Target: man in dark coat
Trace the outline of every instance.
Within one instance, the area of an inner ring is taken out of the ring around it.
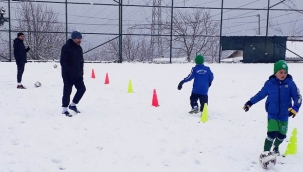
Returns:
[[[17,34],[17,38],[14,41],[13,46],[14,50],[14,54],[17,66],[17,88],[20,89],[25,89],[25,87],[21,84],[23,72],[24,72],[25,64],[26,62],[27,64],[27,55],[26,53],[30,50],[29,46],[28,48],[25,48],[23,41],[24,41],[24,34],[20,32],[20,33]]]
[[[71,35],[71,37],[62,48],[61,53],[60,62],[62,69],[62,75],[64,86],[63,90],[62,105],[63,110],[62,113],[69,117],[73,116],[68,112],[68,108],[76,112],[76,113],[80,113],[76,106],[77,105],[84,94],[86,90],[86,88],[83,81],[83,71],[84,63],[82,47],[80,46],[82,38],[82,37],[81,33],[77,31],[73,31]],[[73,99],[71,104],[69,104],[70,102],[70,97],[72,90],[73,85],[77,90],[77,91]]]

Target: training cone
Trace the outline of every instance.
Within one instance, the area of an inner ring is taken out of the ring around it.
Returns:
[[[201,112],[201,117],[200,122],[203,122],[204,123],[208,121],[208,112],[207,103],[205,103],[203,109],[202,114]]]
[[[91,78],[95,78],[95,73],[93,68],[92,71]]]
[[[108,73],[106,73],[105,82],[104,84],[109,84],[109,80]]]
[[[157,96],[156,89],[154,89],[153,92],[152,105],[153,106],[158,107],[159,105]]]
[[[286,155],[293,155],[297,153],[297,128],[294,128],[293,133],[292,131],[292,135],[290,139],[286,150],[284,156],[283,154],[284,158]]]
[[[133,81],[129,80],[128,89],[128,93],[133,93],[132,82]]]

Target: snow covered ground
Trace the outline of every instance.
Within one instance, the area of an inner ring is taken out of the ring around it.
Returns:
[[[209,121],[205,123],[199,123],[199,114],[192,115],[187,113],[190,109],[189,98],[193,82],[185,83],[181,91],[177,90],[177,85],[179,81],[188,75],[193,64],[85,64],[85,82],[87,91],[78,106],[81,113],[69,118],[61,114],[62,81],[59,67],[54,69],[53,63],[26,63],[23,84],[29,89],[23,90],[16,89],[16,63],[0,63],[0,172],[54,172],[58,171],[71,172],[215,172],[262,172],[267,170],[262,169],[258,162],[258,157],[262,151],[266,132],[267,117],[264,107],[264,100],[253,106],[250,111],[246,113],[242,110],[243,104],[261,88],[273,70],[273,64],[209,64],[214,74],[215,78],[209,92]],[[302,121],[303,111],[301,110],[295,119],[290,119],[287,141],[294,127],[298,129],[298,154],[285,157],[278,157],[278,164],[273,168],[266,171],[277,172],[289,171],[296,172],[303,171],[303,131]],[[289,71],[293,76],[298,87],[303,89],[302,64],[289,64]],[[151,106],[153,89],[156,89],[160,106],[156,107]],[[134,93],[127,93],[129,80],[131,79]],[[104,85],[106,72],[109,76],[110,84]],[[37,88],[33,87],[36,81],[40,81],[43,87]],[[280,147],[283,154],[288,142],[284,142]],[[91,73],[94,68],[96,79],[91,79]]]

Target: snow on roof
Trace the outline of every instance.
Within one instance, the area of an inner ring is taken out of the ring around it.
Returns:
[[[302,57],[303,57],[303,42],[295,41],[287,41],[286,45],[287,49],[288,49],[294,52]],[[286,51],[286,58],[291,58],[298,57],[298,56],[287,50]]]
[[[185,58],[187,57],[182,57],[178,58],[173,58],[171,59],[172,63],[188,63],[187,59]],[[170,58],[156,58],[152,60],[154,61],[152,62],[157,63],[168,63],[170,62]]]
[[[239,57],[229,58],[221,60],[221,62],[232,63],[238,63],[242,61],[243,60],[243,56],[241,56]]]

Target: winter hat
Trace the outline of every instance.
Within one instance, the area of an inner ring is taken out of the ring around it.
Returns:
[[[17,37],[22,36],[20,35],[25,35],[21,32],[20,31],[17,35]]]
[[[198,64],[203,64],[204,62],[204,57],[201,55],[197,55],[195,59],[195,63]]]
[[[82,39],[82,34],[78,31],[73,31],[71,34],[71,39],[74,39],[79,38],[77,39]]]
[[[284,60],[280,60],[274,64],[274,74],[276,74],[279,70],[283,69],[284,71],[285,69],[288,74],[288,67],[285,61]]]

